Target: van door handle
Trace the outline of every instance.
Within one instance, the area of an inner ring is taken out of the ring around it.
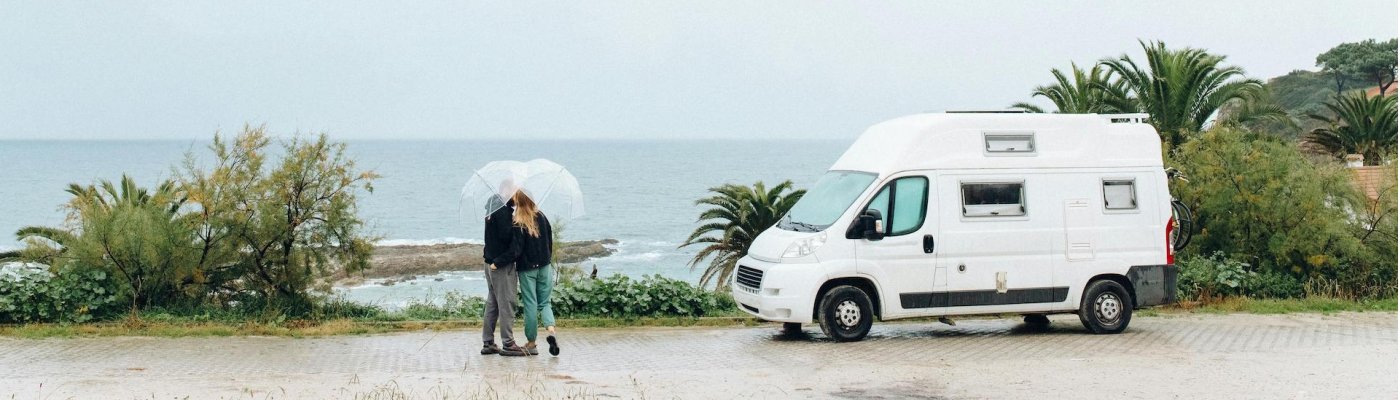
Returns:
[[[935,244],[932,234],[923,236],[923,248],[924,252],[930,254],[934,252]]]

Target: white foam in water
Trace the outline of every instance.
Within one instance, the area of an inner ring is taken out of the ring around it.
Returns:
[[[608,257],[609,261],[653,261],[658,260],[665,255],[662,251],[651,251],[633,254],[630,254],[620,251],[616,254]]]
[[[450,237],[445,238],[429,239],[391,239],[381,240],[375,243],[378,246],[426,246],[446,244],[483,244],[484,242],[478,239],[470,239]]]

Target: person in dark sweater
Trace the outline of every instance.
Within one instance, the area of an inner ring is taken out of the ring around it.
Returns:
[[[507,356],[523,356],[527,353],[515,343],[512,331],[514,312],[514,304],[518,290],[518,276],[514,260],[515,256],[505,256],[514,247],[515,231],[513,219],[514,207],[513,201],[502,205],[498,202],[487,207],[496,209],[486,218],[485,225],[483,254],[487,265],[484,271],[488,282],[482,334],[483,344],[481,354],[499,354]],[[497,347],[494,342],[495,330],[499,327],[501,339],[501,347]]]
[[[546,216],[538,210],[532,199],[522,193],[517,193],[511,201],[516,205],[513,214],[514,230],[509,249],[497,259],[514,259],[519,278],[527,342],[524,348],[528,354],[539,354],[535,344],[541,321],[549,332],[547,339],[550,353],[556,356],[561,352],[556,337],[555,317],[553,313],[550,298],[553,284],[554,270],[551,264],[553,251],[553,237],[552,228]]]

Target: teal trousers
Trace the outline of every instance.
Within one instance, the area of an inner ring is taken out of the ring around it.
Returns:
[[[555,317],[551,305],[550,297],[552,292],[554,271],[552,264],[519,273],[519,284],[522,300],[525,334],[528,341],[532,342],[536,341],[540,321],[546,327],[555,326]]]

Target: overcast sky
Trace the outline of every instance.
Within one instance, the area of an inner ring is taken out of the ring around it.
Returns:
[[[338,138],[850,138],[872,123],[906,114],[953,109],[997,109],[1028,98],[1032,87],[1050,81],[1049,69],[1126,53],[1140,57],[1137,39],[1165,40],[1170,47],[1204,47],[1262,79],[1314,66],[1314,56],[1341,42],[1397,36],[1396,1],[1235,1],[1105,2],[1025,1],[807,2],[803,1],[471,2],[226,1],[88,2],[6,0],[0,3],[0,138],[117,139],[193,139],[262,122],[278,133],[326,131]]]

